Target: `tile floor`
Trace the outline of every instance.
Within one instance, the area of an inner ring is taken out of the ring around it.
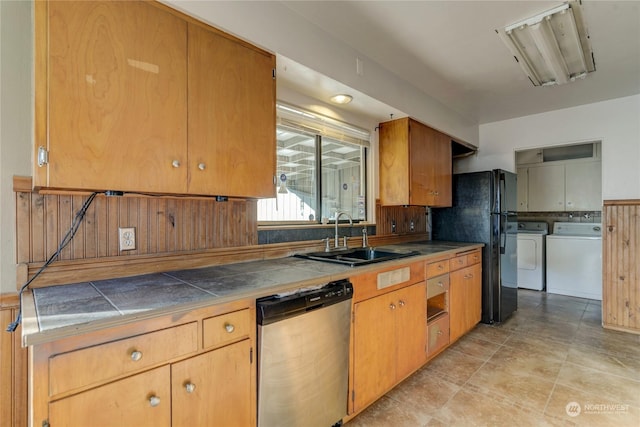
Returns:
[[[403,426],[560,426],[569,425],[592,426],[640,427],[640,336],[601,328],[601,305],[598,301],[520,290],[518,311],[507,321],[497,327],[481,324],[371,406],[348,423],[346,427]]]

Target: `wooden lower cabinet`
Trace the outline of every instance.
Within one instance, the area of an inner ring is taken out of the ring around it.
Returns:
[[[481,264],[478,263],[455,271],[450,273],[449,308],[450,332],[450,341],[453,342],[470,330],[481,320],[482,279],[481,268]]]
[[[252,412],[251,399],[247,398],[251,395],[251,364],[249,363],[251,347],[249,339],[179,362],[171,366],[172,410],[172,427],[189,427],[209,425],[216,425],[232,427],[241,427],[251,425]]]
[[[171,426],[170,366],[164,366],[144,373],[139,374],[50,403],[49,408],[49,424],[53,427],[77,427],[86,426],[101,427],[124,426],[152,426],[156,427]]]
[[[217,425],[228,427],[256,426],[256,365],[253,355],[255,336],[255,316],[254,301],[245,300],[222,306],[216,306],[139,322],[82,335],[69,337],[31,347],[30,384],[32,388],[30,425],[60,427],[165,426],[170,427]],[[80,380],[68,381],[59,377],[75,376]],[[175,318],[180,318],[181,324],[175,324]]]
[[[351,395],[354,413],[359,411],[374,401],[396,384],[425,363],[426,357],[426,284],[422,282],[354,304],[353,335],[353,384]]]
[[[430,358],[446,347],[449,343],[449,314],[444,314],[428,324],[428,340],[427,353]]]

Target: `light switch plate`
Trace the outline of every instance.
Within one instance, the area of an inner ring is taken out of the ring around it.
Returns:
[[[136,249],[136,245],[135,228],[133,227],[119,227],[119,245],[120,251],[134,250]]]

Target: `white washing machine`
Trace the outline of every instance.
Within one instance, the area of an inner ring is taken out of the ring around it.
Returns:
[[[547,235],[547,293],[559,294],[598,300],[602,300],[602,248],[601,223],[574,223],[556,222],[553,227],[553,234]]]
[[[545,222],[527,222],[523,221],[518,223],[518,227],[517,246],[518,288],[522,288],[542,291],[545,286],[546,277],[545,272],[545,242],[548,231],[548,224]]]

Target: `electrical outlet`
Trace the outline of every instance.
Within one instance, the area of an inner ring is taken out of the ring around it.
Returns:
[[[120,251],[135,250],[136,248],[135,227],[119,227],[119,245]]]

